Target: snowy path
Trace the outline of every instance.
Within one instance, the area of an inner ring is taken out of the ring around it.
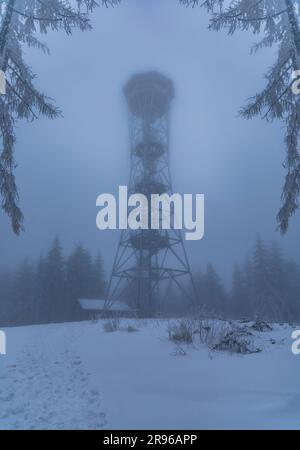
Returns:
[[[270,333],[263,333],[259,336],[265,349],[261,353],[242,356],[220,352],[211,353],[205,348],[186,347],[186,356],[176,355],[175,346],[167,340],[166,324],[150,321],[141,325],[139,331],[129,333],[125,327],[113,333],[104,333],[101,323],[79,323],[26,327],[7,329],[7,356],[0,358],[0,429],[119,429],[193,429],[235,428],[300,429],[300,356],[294,356],[291,351],[291,328],[282,327]],[[276,344],[270,345],[271,338],[276,340]]]
[[[45,327],[30,327],[15,329],[16,346],[21,346],[16,358],[9,352],[13,347],[13,341],[8,349],[6,365],[3,357],[0,361],[0,429],[90,429],[100,428],[106,422],[98,392],[89,389],[88,378],[83,368],[81,359],[75,350],[77,341],[80,335],[70,328],[65,329],[60,325],[52,325]],[[8,342],[10,342],[10,334],[8,330]],[[25,339],[22,346],[20,339]],[[44,332],[44,328],[49,332]]]

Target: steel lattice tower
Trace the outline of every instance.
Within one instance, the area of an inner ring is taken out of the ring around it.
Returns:
[[[189,264],[183,242],[180,230],[173,229],[169,230],[131,230],[122,231],[110,279],[106,304],[108,309],[114,301],[123,300],[131,302],[131,306],[137,309],[141,315],[155,315],[173,283],[178,288],[193,302],[195,290]],[[128,194],[140,193],[146,196],[150,205],[150,194],[172,194],[172,189],[169,166],[169,114],[171,102],[174,96],[173,82],[157,72],[148,72],[133,76],[124,87],[124,93],[128,104],[131,157],[131,170]],[[191,282],[188,289],[184,281],[188,276]],[[171,217],[175,213],[171,207]]]

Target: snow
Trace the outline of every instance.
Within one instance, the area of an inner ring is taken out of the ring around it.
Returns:
[[[182,351],[167,338],[167,321],[150,320],[146,321],[122,320],[120,330],[108,333],[104,331],[102,321],[32,326],[6,329],[7,341],[7,356],[0,356],[0,429],[221,429],[300,429],[299,406],[300,398],[299,375],[300,359],[291,352],[291,327],[287,325],[277,326],[273,331],[256,334],[263,351],[257,354],[239,355],[222,352],[213,352],[202,345],[184,345]],[[137,328],[137,332],[128,332],[127,323]]]

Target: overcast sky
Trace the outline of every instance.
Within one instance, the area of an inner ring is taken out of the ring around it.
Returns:
[[[173,79],[177,96],[172,104],[171,139],[171,167],[174,191],[182,193],[204,193],[206,198],[206,229],[204,240],[187,243],[187,249],[193,268],[211,261],[227,279],[233,264],[249,253],[256,233],[260,232],[266,240],[278,239],[288,255],[298,259],[300,214],[292,220],[288,235],[283,239],[276,230],[276,214],[280,204],[280,193],[284,178],[283,162],[285,155],[282,124],[268,124],[261,120],[246,121],[238,117],[238,111],[248,98],[264,85],[263,74],[274,59],[274,54],[269,50],[250,56],[250,47],[258,37],[245,33],[230,37],[225,34],[207,31],[208,17],[204,9],[181,7],[176,0],[122,0],[122,4],[115,8],[99,8],[93,15],[93,31],[85,33],[76,32],[71,38],[61,33],[52,33],[42,38],[51,48],[50,57],[26,48],[26,59],[38,75],[37,84],[46,93],[55,99],[56,103],[63,111],[63,118],[53,121],[43,120],[33,123],[18,123],[16,157],[18,164],[16,172],[21,204],[25,217],[25,233],[15,238],[4,215],[0,212],[0,266],[12,266],[24,256],[36,257],[47,250],[52,239],[59,234],[66,255],[76,242],[83,242],[93,253],[101,249],[109,272],[119,237],[119,231],[100,231],[96,229],[96,197],[103,192],[117,193],[118,185],[128,184],[129,170],[129,148],[126,105],[122,95],[122,86],[134,72],[156,69]]]

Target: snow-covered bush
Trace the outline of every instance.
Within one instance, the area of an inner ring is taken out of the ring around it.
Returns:
[[[199,337],[202,344],[207,343],[207,341],[208,337],[211,332],[212,328],[211,322],[207,320],[199,320],[198,323],[198,328],[197,332],[199,333]]]
[[[197,325],[197,333],[199,333],[199,339],[201,344],[204,344],[211,348],[224,337],[228,330],[228,326],[226,322],[213,320],[203,320],[199,319]]]
[[[255,346],[254,339],[254,335],[247,326],[237,326],[237,323],[218,320],[196,319],[181,319],[168,325],[168,333],[169,339],[177,345],[182,344],[198,344],[207,346],[211,350],[228,351],[233,353],[248,354],[260,352],[261,350]]]
[[[252,337],[252,333],[243,328],[234,328],[225,333],[221,338],[212,348],[214,350],[224,351],[228,351],[233,353],[246,354],[256,353],[261,351],[259,348],[255,347]]]
[[[128,325],[126,329],[127,329],[128,332],[136,332],[140,330],[136,327],[131,325]]]
[[[272,331],[272,328],[267,322],[258,320],[252,325],[252,329],[259,332],[265,332]]]
[[[103,328],[105,332],[112,332],[116,331],[120,329],[120,318],[118,317],[114,317],[110,319],[103,323]]]
[[[191,319],[181,319],[173,323],[168,326],[168,332],[169,340],[170,340],[176,343],[180,342],[183,343],[192,343],[194,339],[195,327],[195,321]]]

